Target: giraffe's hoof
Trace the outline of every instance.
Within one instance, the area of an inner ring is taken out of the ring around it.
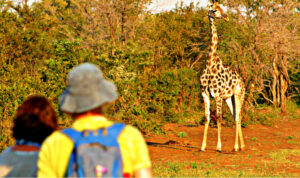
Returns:
[[[232,152],[238,152],[240,150],[237,148],[233,148]]]
[[[222,150],[217,150],[217,152],[222,153]]]
[[[202,144],[201,151],[202,152],[204,152],[206,147],[207,146],[203,146]]]

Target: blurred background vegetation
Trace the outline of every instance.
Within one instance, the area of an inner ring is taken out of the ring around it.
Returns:
[[[42,0],[29,5],[27,0],[18,1],[0,0],[0,144],[3,148],[13,143],[10,131],[13,116],[18,106],[30,94],[41,94],[49,98],[59,115],[59,121],[62,126],[70,125],[71,121],[58,110],[58,97],[66,86],[67,74],[71,68],[83,62],[91,62],[98,65],[104,72],[107,78],[117,84],[120,98],[113,104],[108,113],[109,117],[134,125],[146,133],[149,132],[162,133],[161,127],[164,123],[169,122],[201,124],[204,118],[203,100],[200,92],[199,77],[205,66],[211,38],[206,8],[199,8],[196,3],[188,5],[178,4],[176,8],[167,12],[153,13],[146,11],[151,0]],[[287,114],[294,109],[299,109],[300,101],[300,66],[299,62],[300,34],[299,0],[286,1],[276,0],[229,0],[221,2],[226,7],[230,22],[218,21],[217,26],[219,38],[218,54],[226,65],[230,65],[241,74],[244,80],[247,88],[243,114],[244,120],[243,126],[257,122],[263,123],[266,116],[257,116],[254,109],[267,106],[271,106],[280,112]],[[224,123],[230,124],[233,120],[225,105]]]

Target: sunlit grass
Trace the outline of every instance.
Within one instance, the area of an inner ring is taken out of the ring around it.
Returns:
[[[284,134],[281,132],[276,132],[274,133],[278,136],[282,136]]]
[[[300,106],[296,104],[296,103],[289,100],[288,100],[286,104],[287,109],[289,112],[293,112],[297,110],[298,109],[300,109]]]
[[[300,149],[289,150],[287,149],[282,149],[284,150],[275,151],[270,153],[269,156],[274,162],[285,163],[290,161],[287,159],[289,156],[293,156],[294,155],[299,156],[300,154]]]
[[[213,165],[209,163],[183,162],[185,163],[177,162],[167,162],[163,163],[161,162],[157,162],[153,164],[153,172],[155,177],[259,177],[266,176],[270,177],[279,176],[296,176],[295,174],[277,173],[273,171],[277,168],[273,166],[275,165],[270,165],[266,163],[262,165],[258,165],[253,168],[246,168],[238,169],[239,165],[234,165],[226,167],[216,164]]]

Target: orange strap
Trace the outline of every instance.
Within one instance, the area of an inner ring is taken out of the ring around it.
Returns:
[[[130,178],[130,174],[128,173],[123,173],[123,178]]]
[[[23,145],[17,145],[13,147],[12,150],[15,151],[26,151],[24,152],[38,151],[41,149],[35,146]]]

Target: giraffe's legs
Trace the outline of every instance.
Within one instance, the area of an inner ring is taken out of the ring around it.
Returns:
[[[223,102],[222,98],[216,98],[217,112],[217,119],[218,135],[218,141],[216,150],[221,152],[221,130],[222,114],[222,100]]]
[[[242,131],[241,126],[241,124],[239,124],[239,134],[241,146],[240,148],[242,151],[245,147],[245,144],[244,143]]]
[[[238,151],[239,150],[238,139],[239,137],[240,139],[241,145],[240,149],[242,150],[245,146],[242,133],[241,124],[241,112],[244,96],[244,92],[242,92],[234,96],[235,102],[235,107],[236,113],[235,117],[236,127],[236,136],[235,140],[234,151]]]
[[[242,151],[245,147],[243,136],[241,126],[242,115],[241,114],[242,107],[244,100],[244,96],[245,92],[243,91],[242,91],[240,96],[239,99],[240,102],[238,103],[240,104],[239,107],[240,107],[239,111],[239,115],[238,115],[240,123],[239,121],[239,134],[241,146],[240,148]]]
[[[205,111],[205,124],[204,133],[203,140],[202,144],[201,151],[205,151],[206,145],[207,136],[207,132],[210,120],[210,100],[209,96],[210,97],[208,92],[207,91],[207,90],[202,92],[202,95],[204,99]]]
[[[236,97],[231,97],[227,99],[226,98],[226,102],[232,114],[236,124],[236,131],[235,140],[234,151],[237,151],[239,147],[238,144],[238,137],[241,130],[237,121],[236,114],[236,104],[232,103],[234,102]]]
[[[239,128],[239,123],[237,122],[240,122],[236,120],[236,131],[235,138],[234,151],[238,151],[239,147],[238,142]]]

